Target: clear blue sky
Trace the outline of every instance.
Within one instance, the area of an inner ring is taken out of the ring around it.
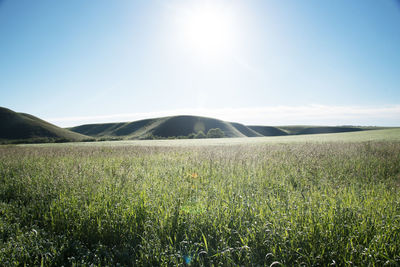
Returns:
[[[131,120],[154,116],[182,113],[204,115],[246,123],[271,125],[288,124],[359,124],[400,126],[400,3],[394,0],[280,1],[249,0],[243,1],[131,1],[73,0],[64,1],[42,0],[0,0],[0,105],[16,111],[29,113],[64,127],[91,122]]]

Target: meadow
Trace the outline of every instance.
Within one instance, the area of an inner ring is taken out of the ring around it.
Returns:
[[[0,146],[0,265],[5,266],[201,266],[383,266],[400,266],[400,129],[391,129],[350,133],[302,136],[192,140],[161,140]]]

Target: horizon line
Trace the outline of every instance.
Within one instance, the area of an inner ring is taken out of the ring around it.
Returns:
[[[306,125],[331,126],[343,126],[347,125],[358,126],[395,127],[400,127],[400,105],[388,105],[383,107],[363,106],[345,106],[323,105],[311,104],[313,105],[289,106],[278,105],[280,106],[257,107],[231,108],[188,108],[148,112],[122,113],[103,115],[73,116],[49,118],[45,116],[43,119],[61,127],[72,127],[87,124],[97,124],[108,123],[129,122],[148,119],[164,117],[185,115],[190,116],[199,116],[218,119],[224,121],[241,123],[245,125],[264,125],[273,126]]]

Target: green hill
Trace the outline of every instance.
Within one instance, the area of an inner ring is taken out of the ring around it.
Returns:
[[[180,115],[182,116],[174,116],[148,119],[131,122],[126,122],[83,125],[69,128],[72,131],[82,134],[98,138],[144,139],[152,136],[156,136],[165,138],[183,136],[187,136],[192,133],[196,133],[200,131],[206,133],[213,128],[220,128],[224,133],[225,137],[251,137],[274,136],[296,135],[307,134],[332,133],[338,133],[364,130],[364,128],[347,126],[330,127],[322,126],[284,126],[280,127],[264,126],[247,126],[239,123],[222,121],[217,119],[197,116]]]
[[[91,138],[90,137],[61,128],[47,122],[29,114],[15,112],[6,108],[0,107],[0,143],[36,142],[50,142],[73,141],[80,141]]]
[[[296,134],[316,134],[333,133],[352,132],[358,131],[362,131],[362,129],[354,127],[308,127],[310,128],[306,128],[300,131]]]
[[[276,127],[268,126],[248,126],[248,128],[249,128],[263,136],[281,136],[288,135],[288,133]]]
[[[242,124],[236,123],[231,123],[232,125],[233,126],[238,130],[244,135],[248,137],[260,137],[264,136],[263,134],[258,132],[251,128]]]
[[[210,129],[217,128],[221,129],[226,137],[251,137],[274,136],[318,134],[329,133],[337,133],[361,131],[371,129],[370,127],[336,126],[338,127],[316,126],[281,126],[277,127],[267,126],[247,126],[239,123],[222,121],[217,119],[197,116],[184,115],[147,119],[130,122],[106,123],[82,125],[66,129],[61,128],[47,122],[29,114],[15,112],[6,108],[0,107],[0,143],[54,142],[73,141],[82,141],[94,138],[99,140],[106,139],[144,139],[156,137],[167,138],[185,136],[202,131],[206,134]],[[372,127],[372,129],[379,129],[376,127]]]
[[[192,133],[196,133],[200,131],[207,133],[210,129],[214,128],[218,128],[222,130],[226,137],[244,137],[248,136],[244,134],[231,124],[231,123],[216,119],[209,118],[196,116],[175,116],[168,118],[158,125],[152,132],[154,135],[159,136],[165,137],[174,136],[186,136]]]
[[[335,133],[352,132],[365,130],[372,129],[381,129],[377,127],[371,128],[365,127],[343,126],[308,126],[300,125],[298,126],[279,126],[279,128],[291,135],[315,134]]]
[[[166,138],[180,136],[187,136],[192,133],[196,133],[200,131],[206,133],[213,128],[218,128],[222,130],[226,137],[236,137],[257,136],[261,136],[244,125],[237,123],[231,123],[216,119],[197,116],[183,116],[175,116],[141,120],[132,122],[118,123],[96,124],[83,125],[75,127],[69,128],[71,131],[95,137],[122,137],[128,139],[138,139],[145,138],[149,136],[157,136]]]

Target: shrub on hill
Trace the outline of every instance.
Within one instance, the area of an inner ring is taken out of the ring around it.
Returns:
[[[173,139],[195,139],[214,138],[221,138],[225,137],[225,135],[223,131],[219,128],[212,128],[206,134],[202,131],[200,131],[196,133],[190,133],[189,135],[185,136],[182,135],[178,136],[172,136],[164,137],[155,135],[151,133],[140,139],[145,140],[154,140]]]
[[[224,136],[224,132],[219,128],[213,128],[209,130],[207,134],[207,138],[223,138]]]
[[[198,139],[202,139],[207,137],[204,133],[203,131],[200,131],[196,133],[194,138]]]

